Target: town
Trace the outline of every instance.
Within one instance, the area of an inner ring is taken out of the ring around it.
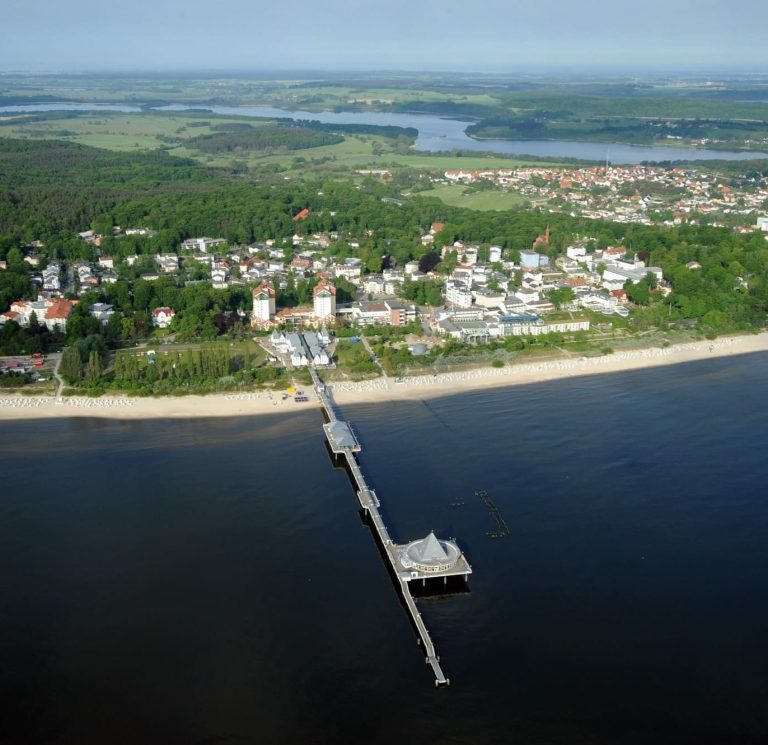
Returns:
[[[568,247],[565,255],[553,261],[533,248],[516,251],[514,258],[502,248],[457,242],[442,247],[440,258],[454,268],[445,276],[424,268],[425,261],[407,261],[404,266],[365,273],[358,258],[335,261],[323,251],[341,238],[336,232],[303,236],[298,232],[278,244],[275,239],[244,246],[229,247],[223,238],[198,237],[184,240],[175,251],[147,257],[129,254],[121,261],[103,254],[92,260],[44,262],[39,252],[45,247],[39,242],[27,246],[23,260],[29,267],[32,285],[38,288],[36,300],[17,299],[0,318],[0,324],[41,325],[53,332],[66,332],[69,319],[82,298],[91,298],[121,281],[140,261],[146,270],[148,259],[155,269],[139,273],[134,284],[167,281],[189,285],[209,284],[212,289],[245,288],[251,297],[251,309],[238,309],[236,318],[257,333],[275,330],[320,329],[307,345],[307,336],[271,334],[272,350],[290,366],[330,365],[331,359],[324,350],[330,343],[329,329],[362,329],[373,326],[410,327],[417,336],[441,336],[473,343],[501,337],[589,331],[590,321],[582,315],[583,309],[626,318],[630,304],[625,284],[639,284],[649,278],[662,290],[666,287],[661,272],[616,245],[603,250],[590,249],[589,239]],[[158,305],[150,309],[151,327],[162,337],[177,330],[177,308]],[[276,296],[301,281],[312,282],[311,304],[277,308]],[[88,304],[88,314],[101,324],[122,326],[122,317],[112,304],[100,301]],[[403,295],[419,283],[429,283],[439,289],[438,302],[418,305]],[[97,253],[104,237],[89,230],[77,236]],[[435,222],[423,231],[422,243],[428,247],[444,226]],[[115,228],[114,235],[150,235],[148,228]],[[535,248],[544,249],[549,242],[549,229],[534,242]],[[337,287],[345,288],[346,302],[338,302]],[[426,347],[416,343],[411,350],[417,356]]]
[[[739,181],[685,167],[665,167],[649,165],[615,166],[607,165],[596,167],[569,168],[555,167],[527,167],[492,170],[450,169],[444,173],[444,181],[469,185],[490,184],[523,197],[533,205],[594,219],[604,219],[627,223],[678,225],[685,223],[706,224],[718,227],[734,227],[745,233],[765,227],[765,220],[755,225],[755,219],[768,209],[768,185],[745,179]]]
[[[423,373],[419,358],[441,350],[446,343],[480,346],[499,342],[514,350],[507,340],[584,338],[597,325],[603,330],[626,318],[650,291],[662,299],[672,291],[661,267],[646,264],[645,258],[622,244],[599,248],[597,238],[582,236],[553,258],[549,226],[528,246],[515,249],[458,241],[440,241],[445,224],[436,222],[418,229],[424,256],[374,272],[355,256],[337,259],[334,244],[345,242],[353,251],[365,237],[332,231],[304,234],[301,228],[311,211],[306,207],[296,213],[294,235],[231,247],[224,238],[196,237],[185,239],[171,251],[150,255],[128,254],[121,259],[102,253],[105,236],[89,229],[76,235],[92,258],[74,261],[46,260],[43,242],[30,242],[12,261],[22,257],[37,299],[17,298],[0,318],[5,329],[42,327],[63,339],[73,313],[86,314],[110,339],[126,338],[125,330],[135,331],[128,338],[153,338],[163,344],[194,339],[196,332],[185,333],[184,311],[159,301],[162,293],[151,288],[205,287],[240,292],[241,307],[220,313],[221,329],[249,329],[265,356],[264,364],[288,370],[310,366],[335,368],[340,361],[352,378],[388,372],[380,364],[386,360],[390,373],[400,374],[411,366]],[[383,361],[369,345],[362,351],[344,355],[359,336],[374,334],[378,326],[392,329],[396,345],[385,351]],[[146,313],[128,313],[109,301],[118,289],[147,297]],[[155,231],[146,227],[114,228],[111,242],[131,236],[154,237]],[[32,372],[10,358],[0,367],[5,373]],[[69,373],[69,383],[87,377],[87,352],[79,372]],[[450,172],[448,177],[471,180],[490,176]],[[703,265],[691,260],[685,270],[697,273]],[[94,363],[92,374],[101,376],[106,365]],[[768,220],[760,218],[760,228],[767,229]],[[136,324],[143,314],[149,323]],[[402,370],[392,366],[397,356]],[[153,349],[148,363],[157,361]],[[497,176],[509,180],[521,175]]]

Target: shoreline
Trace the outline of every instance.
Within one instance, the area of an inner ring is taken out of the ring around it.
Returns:
[[[634,350],[597,357],[567,358],[510,365],[500,368],[485,367],[458,372],[408,377],[398,380],[378,378],[370,381],[327,384],[335,403],[340,406],[364,403],[411,400],[440,397],[485,389],[531,384],[579,377],[646,369],[716,358],[731,357],[768,351],[768,331],[759,334],[693,342],[665,347]],[[87,417],[133,420],[141,419],[249,416],[296,411],[320,405],[311,385],[303,389],[308,402],[295,402],[292,394],[284,399],[281,391],[268,391],[214,394],[205,396],[162,397],[154,398],[106,397],[97,398],[67,397],[59,399],[49,396],[0,395],[0,421]]]

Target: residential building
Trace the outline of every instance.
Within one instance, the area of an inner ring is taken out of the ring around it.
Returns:
[[[522,268],[527,269],[531,269],[546,266],[549,264],[549,258],[535,251],[521,250],[520,253],[520,263]]]
[[[104,303],[97,303],[89,306],[89,314],[98,320],[103,324],[107,323],[109,319],[115,312],[112,305]]]
[[[251,325],[254,327],[269,327],[274,321],[276,310],[276,294],[272,283],[268,281],[263,281],[260,285],[253,290],[253,308],[251,316]]]
[[[182,242],[181,247],[182,249],[199,251],[205,253],[215,247],[226,243],[226,239],[220,238],[215,239],[207,237],[190,238]]]
[[[322,280],[314,289],[313,294],[314,315],[316,319],[321,320],[334,319],[336,314],[336,289],[332,283],[326,280]]]
[[[225,289],[229,286],[230,280],[230,270],[227,262],[216,262],[211,270],[211,277],[212,287],[215,289]]]
[[[166,254],[159,254],[155,255],[155,261],[159,268],[161,273],[166,274],[171,274],[179,272],[179,259],[177,254],[171,253]]]
[[[466,308],[471,307],[473,300],[472,294],[467,285],[461,282],[453,280],[448,280],[445,285],[445,295],[446,303],[462,308]]]
[[[47,291],[59,291],[61,288],[61,280],[60,282],[61,270],[60,265],[56,263],[51,263],[42,271],[43,289]]]
[[[175,315],[175,311],[171,308],[167,307],[161,307],[154,309],[152,315],[152,325],[158,328],[164,329],[169,327]]]
[[[67,321],[71,314],[76,302],[57,298],[45,298],[40,295],[36,301],[17,300],[12,303],[9,311],[0,315],[0,324],[12,320],[23,326],[28,326],[33,313],[39,324],[44,325],[51,331],[58,330],[64,332],[66,329]]]

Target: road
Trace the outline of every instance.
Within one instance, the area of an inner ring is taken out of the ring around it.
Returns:
[[[48,356],[49,360],[55,359],[55,365],[53,369],[53,375],[57,382],[57,388],[55,393],[55,397],[58,401],[61,397],[61,394],[65,384],[59,373],[59,369],[62,359],[63,353],[53,353]]]
[[[367,339],[363,334],[359,338],[370,356],[370,358],[377,366],[380,370],[384,379],[385,383],[389,386],[389,378],[387,374],[370,345]]]

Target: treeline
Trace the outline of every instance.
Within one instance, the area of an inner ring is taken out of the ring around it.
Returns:
[[[0,127],[5,126],[16,126],[39,122],[54,121],[58,121],[64,119],[73,119],[81,116],[81,112],[48,111],[44,112],[24,113],[18,116],[14,116],[7,118],[0,118]],[[4,103],[0,100],[0,106],[13,105]]]
[[[647,120],[627,117],[574,118],[566,114],[559,116],[543,112],[514,116],[504,115],[489,117],[467,127],[466,134],[479,139],[544,139],[567,138],[582,140],[636,143],[649,143],[669,136],[687,139],[714,138],[739,143],[751,138],[758,138],[768,135],[768,125],[754,122],[733,122],[725,120],[698,119],[674,121]]]
[[[116,381],[131,382],[142,380],[185,379],[199,377],[218,378],[228,375],[232,370],[231,360],[228,350],[220,345],[211,347],[204,347],[200,350],[160,354],[150,358],[141,358],[134,352],[119,352],[115,358],[113,376]]]
[[[27,327],[22,327],[14,321],[9,321],[4,324],[0,325],[0,355],[6,356],[27,355],[38,353],[46,353],[60,347],[63,341],[63,335],[57,331],[52,332],[33,318],[33,322]]]
[[[100,388],[127,391],[135,395],[160,395],[192,393],[205,393],[215,391],[249,389],[255,386],[279,383],[287,375],[284,369],[263,365],[257,356],[249,352],[231,353],[227,345],[214,345],[192,350],[164,352],[150,356],[129,351],[121,351],[116,354],[113,369],[107,372],[99,382]]]
[[[238,152],[278,150],[282,149],[291,151],[338,144],[345,139],[340,135],[324,131],[316,131],[310,128],[289,126],[267,126],[202,135],[188,140],[186,146],[195,148],[203,152],[212,154]]]
[[[326,123],[314,120],[279,119],[280,122],[293,123],[300,127],[317,131],[330,132],[340,132],[350,134],[376,135],[394,139],[403,136],[414,139],[418,136],[418,129],[413,127],[403,127],[392,125],[385,125],[350,123]]]

